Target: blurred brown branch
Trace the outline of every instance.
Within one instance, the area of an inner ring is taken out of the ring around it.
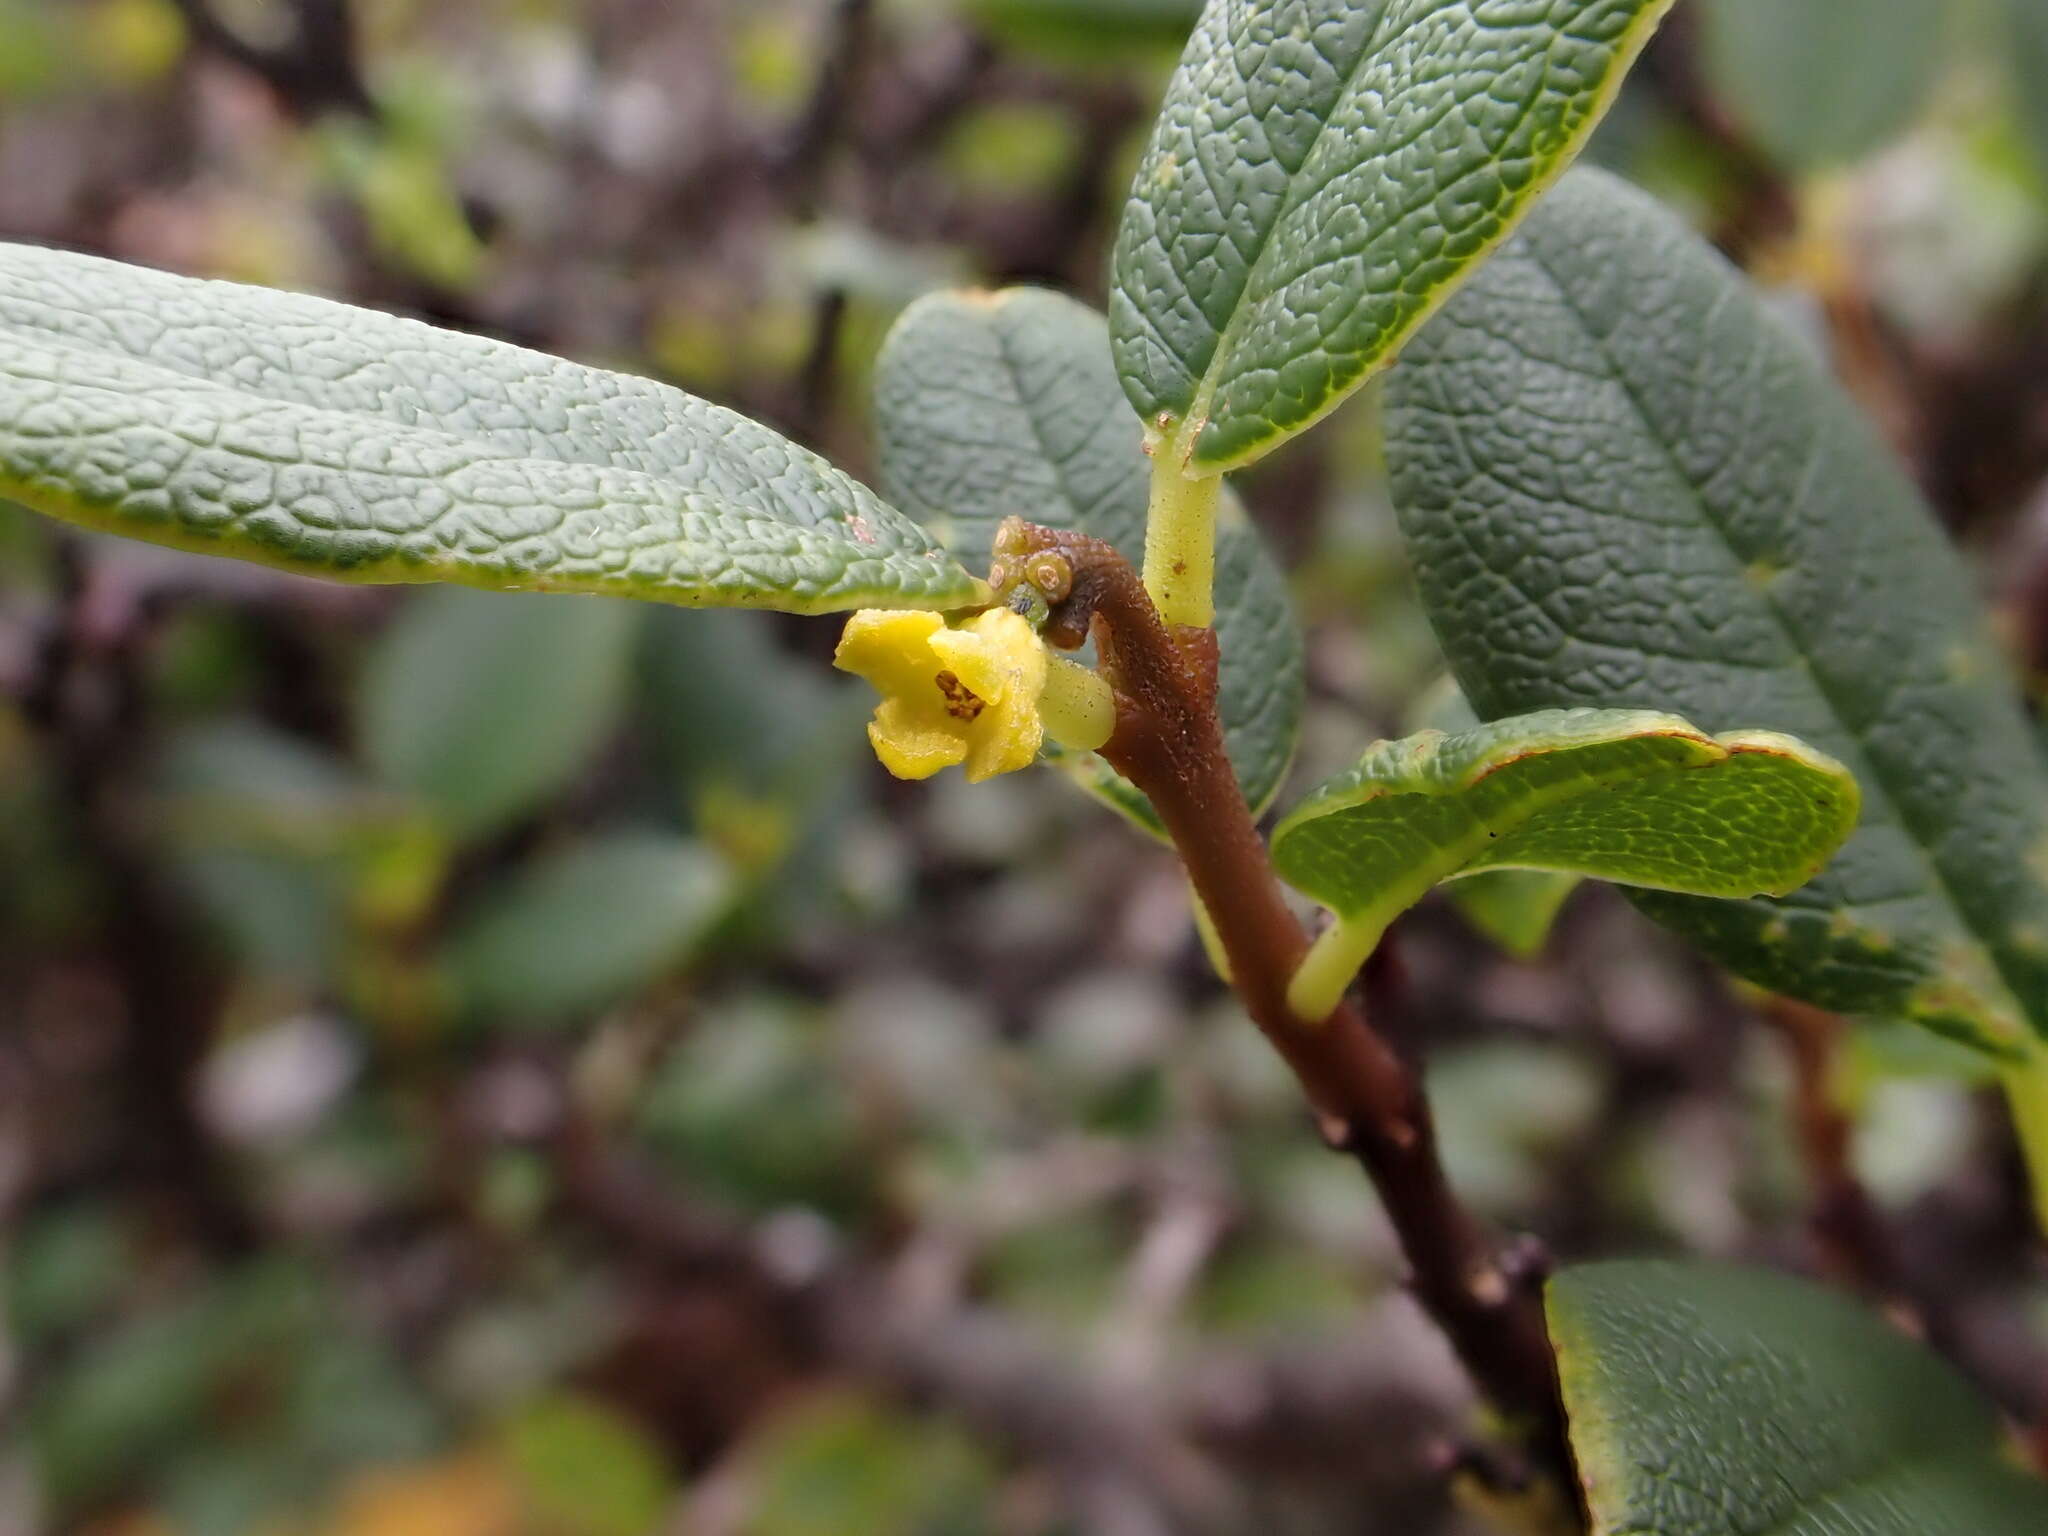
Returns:
[[[283,8],[290,21],[290,37],[265,46],[250,41],[216,13],[209,0],[174,0],[195,42],[224,61],[259,77],[274,91],[283,107],[307,123],[331,111],[374,119],[379,111],[358,66],[354,20],[349,0],[297,0]]]
[[[152,1193],[161,1211],[219,1256],[247,1253],[255,1241],[254,1227],[233,1179],[196,1112],[196,1074],[211,1041],[222,981],[150,852],[134,812],[135,778],[148,736],[145,693],[139,673],[143,653],[166,606],[159,596],[120,606],[110,616],[95,599],[96,562],[81,541],[62,535],[52,541],[56,591],[21,701],[21,716],[49,742],[60,799],[77,847],[88,862],[105,913],[104,962],[122,997],[122,1069],[119,1082],[126,1114],[135,1129],[130,1178]]]

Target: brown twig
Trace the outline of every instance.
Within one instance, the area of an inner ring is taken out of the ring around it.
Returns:
[[[1853,1123],[1835,1097],[1835,1076],[1846,1023],[1837,1016],[1787,998],[1771,998],[1762,1013],[1787,1048],[1794,1071],[1794,1127],[1809,1186],[1808,1226],[1821,1268],[1830,1279],[1902,1311],[1913,1320],[1914,1331],[1921,1331],[1916,1309],[1905,1304],[1896,1256],[1892,1253],[1878,1213],[1852,1165]]]
[[[1851,1158],[1853,1123],[1833,1092],[1836,1067],[1850,1024],[1839,1016],[1784,998],[1771,998],[1761,1012],[1786,1044],[1794,1065],[1796,1135],[1812,1192],[1808,1223],[1822,1272],[1836,1283],[1861,1293],[1903,1329],[1942,1355],[1985,1390],[2022,1427],[2021,1438],[2048,1472],[2048,1427],[2039,1417],[2048,1404],[2042,1393],[2048,1362],[2025,1343],[2025,1329],[1997,1338],[1986,1330],[1978,1308],[1935,1280],[1924,1261],[1912,1262],[1857,1176]]]
[[[809,98],[787,139],[769,154],[770,165],[785,179],[793,209],[802,218],[816,214],[835,139],[839,136],[871,52],[874,0],[836,0],[820,50],[820,62]]]
[[[1486,1396],[1567,1483],[1570,1465],[1555,1366],[1536,1282],[1540,1263],[1505,1251],[1451,1189],[1439,1156],[1432,1117],[1417,1076],[1349,999],[1326,1021],[1305,1024],[1288,1008],[1287,987],[1309,949],[1309,939],[1290,910],[1227,758],[1215,707],[1216,642],[1212,630],[1168,630],[1130,564],[1103,541],[1011,520],[998,537],[992,582],[1000,593],[1041,569],[1046,556],[1060,562],[1045,594],[1054,599],[1044,631],[1049,643],[1071,648],[1092,634],[1103,672],[1117,691],[1117,725],[1102,755],[1149,797],[1165,823],[1228,956],[1234,986],[1255,1024],[1292,1068],[1330,1145],[1353,1155],[1373,1181],[1411,1267],[1413,1290]]]
[[[254,1224],[196,1107],[197,1074],[209,1050],[221,985],[135,825],[127,804],[144,701],[139,662],[158,610],[146,603],[122,613],[119,625],[94,625],[94,569],[78,542],[64,536],[55,543],[59,604],[47,622],[22,704],[22,717],[48,739],[65,814],[80,848],[90,856],[106,913],[107,966],[121,988],[124,1033],[122,1084],[135,1180],[206,1247],[223,1256],[241,1255],[255,1242]]]
[[[1668,19],[1644,54],[1642,77],[1657,91],[1671,111],[1715,151],[1729,179],[1732,200],[1712,234],[1716,244],[1740,265],[1756,250],[1788,235],[1797,224],[1796,194],[1776,164],[1733,121],[1709,89],[1698,65],[1698,17],[1683,9]]]
[[[1070,108],[1082,128],[1075,155],[1045,204],[1022,214],[1005,209],[997,278],[1004,283],[1037,283],[1088,292],[1108,265],[1106,243],[1114,235],[1114,219],[1104,220],[1104,211],[1118,208],[1129,172],[1123,149],[1133,129],[1148,116],[1149,103],[1124,80],[1111,80],[1072,90]]]
[[[332,111],[372,119],[378,110],[356,63],[354,24],[348,0],[300,0],[291,8],[292,36],[288,42],[266,47],[253,43],[222,20],[207,0],[173,0],[196,43],[218,57],[263,79],[291,114],[307,123]]]

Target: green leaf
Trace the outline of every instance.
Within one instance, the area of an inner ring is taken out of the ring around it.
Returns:
[[[1944,61],[1948,8],[1913,0],[1702,0],[1702,55],[1709,86],[1745,130],[1786,166],[1807,171],[1858,159],[1905,129],[1924,105]]]
[[[873,690],[777,643],[778,618],[759,612],[650,612],[635,706],[657,750],[655,762],[691,832],[730,863],[745,889],[741,910],[720,932],[723,949],[774,936],[826,916],[844,895],[841,864],[846,823],[871,787],[872,754],[862,726],[874,707]]]
[[[1469,922],[1514,958],[1526,961],[1539,957],[1567,901],[1582,882],[1580,876],[1536,871],[1504,870],[1479,873],[1456,881],[1447,888],[1450,898]]]
[[[1525,870],[1493,870],[1469,874],[1447,885],[1447,896],[1472,925],[1511,955],[1524,961],[1538,957],[1567,901],[1582,882],[1579,875]],[[1452,678],[1447,675],[1425,693],[1409,721],[1410,730],[1434,729],[1450,733],[1470,730],[1481,723]]]
[[[1449,736],[1437,731],[1370,747],[1357,766],[1322,785],[1280,822],[1273,836],[1273,859],[1282,878],[1333,910],[1340,920],[1317,944],[1297,986],[1296,1007],[1303,1017],[1325,1017],[1393,918],[1440,882],[1485,869],[1545,870],[1716,897],[1782,894],[1810,880],[1856,825],[1857,785],[1839,765],[1787,737],[1752,730],[1711,738],[1675,716],[1639,711],[1579,710],[1540,712]]]
[[[127,1486],[206,1442],[214,1417],[210,1406],[229,1382],[238,1379],[246,1390],[275,1389],[292,1370],[322,1309],[306,1273],[290,1261],[270,1258],[177,1292],[150,1309],[104,1322],[33,1399],[26,1428],[41,1488],[53,1510],[68,1512],[113,1487]],[[323,1320],[329,1330],[338,1326],[331,1308]]]
[[[428,283],[459,293],[474,290],[484,276],[488,251],[471,226],[440,149],[415,133],[393,131],[352,116],[332,115],[315,127],[314,137],[334,176],[358,204],[378,255]]]
[[[838,1536],[847,1532],[979,1533],[995,1528],[989,1510],[999,1499],[996,1473],[986,1452],[961,1428],[942,1419],[924,1420],[856,1395],[837,1392],[812,1394],[766,1425],[749,1445],[752,1503],[744,1529],[748,1536]]]
[[[777,644],[774,619],[759,613],[661,611],[650,614],[641,657],[642,688],[637,700],[688,815],[701,816],[708,802],[732,797],[798,812],[860,774],[858,764],[872,759],[861,726],[873,707],[873,691]]]
[[[1597,1536],[1743,1536],[1766,1532],[1792,1536],[2030,1536],[2048,1528],[2048,1487],[2001,1459],[1999,1423],[1990,1405],[1938,1358],[1852,1303],[1810,1284],[1770,1273],[1703,1264],[1619,1261],[1567,1270],[1550,1283],[1547,1300],[1573,1446]]]
[[[1102,317],[1074,300],[1036,289],[929,295],[906,310],[885,344],[876,373],[883,485],[898,503],[936,528],[965,563],[985,566],[996,527],[1007,515],[1020,514],[1048,526],[1078,528],[1116,545],[1135,564],[1142,560],[1150,481],[1139,425],[1119,395]],[[1285,580],[1262,540],[1232,502],[1226,509],[1219,538],[1215,594],[1220,651],[1219,704],[1228,750],[1249,803],[1262,810],[1276,792],[1294,753],[1303,705],[1303,639],[1290,607]],[[1070,763],[1085,784],[1152,831],[1157,817],[1138,793],[1090,753]]]
[[[1110,315],[1115,363],[1131,401],[1191,471],[1210,473],[1247,463],[1314,422],[1387,361],[1463,276],[1489,253],[1584,144],[1670,0],[1210,0],[1184,54],[1133,188],[1116,247]]]
[[[4,1308],[0,1312],[19,1348],[47,1349],[58,1334],[83,1327],[113,1302],[134,1272],[134,1254],[112,1203],[77,1200],[30,1217],[18,1228],[3,1270],[6,1289]]]
[[[560,1019],[585,1014],[627,998],[663,975],[726,912],[734,892],[730,869],[700,844],[664,833],[624,831],[609,833],[535,861],[484,901],[450,941],[449,971],[462,1001],[471,1012],[497,1019]]]
[[[673,1481],[659,1449],[630,1419],[596,1399],[569,1395],[542,1397],[521,1407],[498,1432],[503,1454],[514,1472],[534,1523],[545,1529],[573,1532],[578,1536],[640,1536],[661,1528]]]
[[[202,914],[236,952],[239,963],[260,974],[310,986],[333,983],[341,973],[358,870],[378,850],[403,837],[405,806],[357,781],[346,763],[303,741],[253,724],[231,720],[181,732],[168,743],[151,778],[150,820],[177,875]]]
[[[1110,52],[1178,47],[1186,39],[1200,11],[1202,0],[968,0],[966,8],[975,21],[1009,45],[1038,50],[1062,60],[1096,63]]]
[[[862,1108],[845,1089],[850,1070],[825,1020],[785,998],[744,995],[721,1007],[716,1027],[690,1031],[668,1052],[639,1097],[632,1133],[660,1163],[706,1197],[739,1214],[764,1216],[797,1204],[833,1219],[854,1217],[876,1198],[871,1159],[862,1152],[872,1134]]]
[[[1842,1012],[1906,1016],[2009,1054],[2048,1018],[2048,780],[1967,572],[1872,429],[1739,276],[1656,203],[1600,172],[1575,173],[1412,347],[1388,390],[1388,450],[1394,493],[1426,605],[1467,696],[1484,717],[1575,705],[1672,708],[1711,732],[1755,725],[1792,733],[1845,764],[1865,793],[1864,819],[1840,858],[1790,900],[1705,903],[1663,894],[1637,900],[1757,984]]]
[[[495,596],[452,590],[420,595],[388,627],[367,662],[360,703],[360,735],[365,756],[383,782],[419,796],[458,839],[481,837],[534,810],[565,785],[614,726],[624,697],[639,612],[627,605],[567,597]]]
[[[2035,0],[2007,0],[2008,55],[2012,76],[2012,95],[2022,126],[2034,148],[2037,166],[2044,177],[2048,177],[2048,7]]]
[[[595,592],[693,605],[754,606],[813,612],[864,606],[947,607],[972,602],[978,586],[915,525],[823,460],[752,420],[655,383],[321,299],[180,277],[63,252],[0,244],[0,495],[86,528],[363,583],[447,581],[492,588]]]

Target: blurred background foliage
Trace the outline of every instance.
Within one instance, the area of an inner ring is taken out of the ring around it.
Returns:
[[[832,624],[556,598],[346,589],[69,535],[0,506],[0,1532],[522,1536],[1479,1531],[1442,1474],[1461,1457],[1469,1391],[1401,1291],[1398,1259],[1366,1189],[1308,1133],[1294,1090],[1204,967],[1172,861],[1047,775],[915,788],[887,782],[864,751],[864,690],[827,669]],[[871,474],[865,383],[881,334],[909,298],[946,283],[1039,281],[1097,301],[1124,186],[1194,5],[1154,0],[0,0],[0,235],[377,304],[661,378],[740,407]],[[1859,1180],[1977,1374],[2015,1411],[2047,1412],[2048,1279],[2029,1257],[2015,1159],[1966,1065],[1898,1031],[1840,1029],[1757,1008],[1599,889],[1536,885],[1413,913],[1374,978],[1382,1018],[1427,1059],[1454,1175],[1480,1208],[1571,1256],[1672,1247],[1830,1268],[1815,1191]],[[1592,153],[1687,209],[1836,363],[1973,552],[2037,691],[2048,664],[2048,14],[2038,0],[1687,0],[1629,86]],[[1312,632],[1306,778],[1440,708],[1437,649],[1410,596],[1381,481],[1371,398],[1244,480]],[[1846,1163],[1828,1166],[1813,1133],[1847,1108],[1858,1121]]]

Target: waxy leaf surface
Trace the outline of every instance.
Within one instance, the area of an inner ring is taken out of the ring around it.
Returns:
[[[1787,1276],[1706,1264],[1619,1261],[1566,1270],[1548,1285],[1547,1307],[1574,1451],[1597,1536],[1962,1536],[2030,1536],[2048,1528],[2048,1486],[2002,1459],[2000,1427],[1991,1406],[1941,1360],[1851,1300]]]
[[[936,526],[968,567],[985,569],[994,532],[1003,518],[1015,514],[1047,526],[1078,529],[1110,542],[1136,565],[1143,556],[1150,470],[1139,424],[1117,389],[1102,316],[1073,300],[1038,289],[929,295],[906,311],[885,345],[876,376],[883,486],[897,503]],[[1273,798],[1295,749],[1303,703],[1303,642],[1281,574],[1260,537],[1231,502],[1220,525],[1215,592],[1219,652],[1219,708],[1229,753],[1248,801],[1261,809]],[[1072,760],[1084,783],[1154,831],[1157,820],[1141,795],[1091,754]]]
[[[317,575],[366,582],[454,582],[487,587],[609,594],[687,604],[768,607],[810,612],[866,606],[947,607],[973,602],[978,585],[913,523],[831,465],[756,422],[663,385],[321,299],[167,274],[43,248],[0,244],[0,496],[89,528]]]
[[[1638,902],[1756,983],[1842,1012],[1901,1015],[2011,1055],[2048,1024],[2048,778],[1966,569],[1870,426],[1741,277],[1656,203],[1604,174],[1584,170],[1567,179],[1506,248],[1416,341],[1388,390],[1388,449],[1395,499],[1427,606],[1468,700],[1486,718],[1570,705],[1672,708],[1709,732],[1756,727],[1789,732],[1845,764],[1864,791],[1862,824],[1821,877],[1783,900],[1708,902],[1646,893]]]
[[[1133,404],[1193,472],[1224,470],[1259,456],[1328,411],[1395,351],[1464,275],[1492,249],[1583,145],[1669,0],[1210,0],[1188,44],[1134,185],[1116,246],[1110,316],[1117,369]]]
[[[1711,738],[1678,717],[1636,710],[1571,710],[1508,719],[1451,736],[1435,731],[1373,745],[1356,766],[1319,787],[1276,827],[1272,853],[1282,878],[1329,907],[1359,936],[1360,960],[1389,922],[1439,882],[1488,870],[1542,870],[1721,897],[1788,891],[1810,879],[1846,837],[1857,816],[1858,790],[1840,766],[1785,737],[1754,731]]]

